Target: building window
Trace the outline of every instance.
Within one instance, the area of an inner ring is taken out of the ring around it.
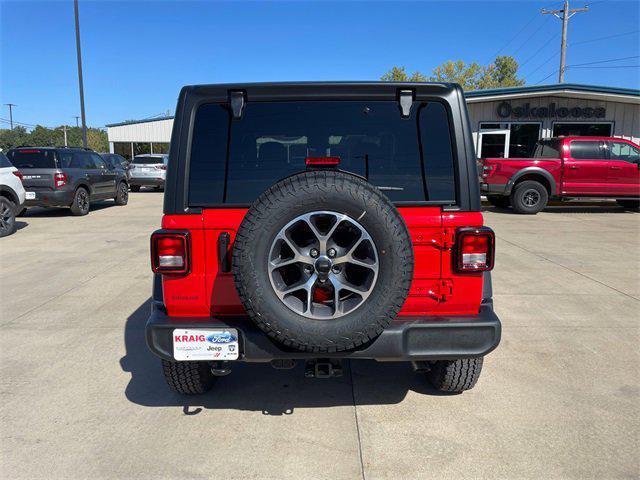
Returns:
[[[612,132],[612,123],[579,123],[576,122],[572,123],[554,123],[553,128],[553,137],[562,136],[601,136],[610,137]]]
[[[167,154],[169,151],[169,143],[160,143],[153,142],[151,145],[152,152],[150,153],[159,154]]]
[[[132,144],[129,142],[113,142],[113,152],[129,160],[132,159]]]
[[[134,143],[133,145],[134,155],[146,154],[150,154],[151,152],[151,144],[149,143]]]
[[[540,138],[541,128],[541,124],[536,122],[517,122],[495,123],[484,122],[480,124],[480,129],[478,141],[478,156],[486,158],[528,158],[532,157],[537,143]]]

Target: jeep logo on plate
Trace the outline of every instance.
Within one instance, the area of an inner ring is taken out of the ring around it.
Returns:
[[[236,341],[236,337],[230,333],[226,332],[221,333],[215,333],[210,335],[206,337],[206,340],[211,343],[224,344],[230,343]]]

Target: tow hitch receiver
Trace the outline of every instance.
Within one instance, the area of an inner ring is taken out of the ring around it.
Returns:
[[[305,365],[305,378],[322,378],[341,377],[343,373],[343,370],[341,361],[337,359],[316,359],[312,360],[308,360]]]

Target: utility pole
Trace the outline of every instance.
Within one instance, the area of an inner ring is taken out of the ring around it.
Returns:
[[[82,125],[82,131],[83,147],[87,149],[87,139],[86,122],[84,100],[84,91],[83,84],[82,65],[81,50],[79,20],[78,0],[74,0],[75,23],[76,45],[77,55],[78,73],[80,101]]]
[[[76,123],[76,127],[79,127],[79,118],[81,117],[77,116],[73,116],[74,119],[75,117]]]
[[[566,54],[567,36],[568,22],[571,17],[577,13],[589,11],[587,6],[581,8],[571,9],[569,7],[569,0],[564,0],[564,8],[561,10],[550,10],[542,9],[541,14],[551,14],[562,20],[562,27],[561,50],[559,76],[559,83],[563,83],[566,66]]]
[[[10,129],[13,130],[13,124],[12,113],[12,109],[14,106],[18,106],[16,104],[9,103],[5,104],[3,104],[9,107],[10,125]]]
[[[67,126],[65,125],[63,125],[64,139],[64,146],[66,147],[68,146],[67,135]]]

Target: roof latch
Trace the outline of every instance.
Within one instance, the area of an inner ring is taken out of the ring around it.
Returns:
[[[399,93],[399,102],[401,110],[401,115],[403,118],[407,118],[410,116],[413,99],[413,91],[409,90],[401,90]]]
[[[245,105],[246,104],[245,95],[243,91],[229,91],[229,99],[232,112],[234,119],[241,119]]]

